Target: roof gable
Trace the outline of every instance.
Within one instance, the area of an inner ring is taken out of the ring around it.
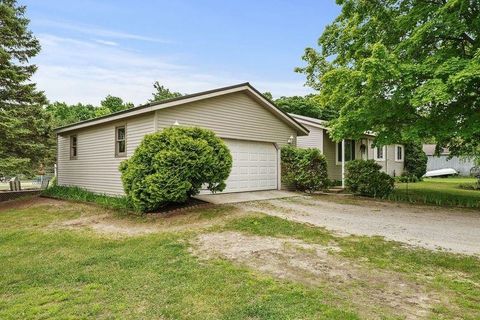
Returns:
[[[262,107],[266,108],[288,125],[296,130],[299,135],[308,135],[308,130],[293,118],[276,107],[273,102],[264,97],[261,93],[248,83],[243,83],[236,85],[202,92],[162,101],[150,103],[101,117],[84,121],[61,127],[56,129],[56,133],[61,133],[118,120],[154,111],[186,104],[187,103],[198,101],[237,92],[244,92],[252,98]]]

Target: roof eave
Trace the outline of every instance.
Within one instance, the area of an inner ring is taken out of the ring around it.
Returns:
[[[257,90],[247,82],[231,86],[211,90],[157,102],[145,104],[131,109],[125,110],[100,117],[83,121],[57,128],[54,131],[58,134],[80,129],[96,125],[120,120],[126,118],[150,112],[200,100],[236,92],[247,91],[256,97],[258,101],[274,111],[290,125],[300,135],[308,135],[309,131],[292,117],[281,110],[271,101],[265,97]]]

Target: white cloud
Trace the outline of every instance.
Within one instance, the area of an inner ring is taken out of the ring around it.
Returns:
[[[97,39],[94,41],[100,44],[111,46],[118,46],[118,43],[113,41],[109,41],[100,39]]]
[[[151,42],[164,43],[172,43],[172,41],[156,37],[152,37],[124,32],[119,31],[109,30],[96,26],[79,24],[75,24],[70,22],[66,22],[43,19],[38,19],[33,21],[35,25],[46,27],[50,27],[67,30],[74,31],[79,33],[103,37],[131,40],[135,40]]]
[[[39,67],[33,79],[38,85],[39,89],[44,90],[50,101],[64,101],[68,103],[90,103],[96,105],[108,94],[121,97],[125,100],[137,104],[145,103],[150,97],[153,90],[153,82],[158,81],[173,90],[185,93],[191,93],[239,83],[249,81],[262,92],[269,91],[275,96],[301,94],[309,92],[300,82],[294,82],[268,81],[253,75],[244,74],[240,76],[230,74],[226,72],[219,72],[214,74],[203,72],[197,68],[179,63],[175,57],[147,54],[126,49],[120,46],[106,45],[95,40],[89,41],[60,37],[48,34],[40,34],[38,37],[42,45],[42,53],[32,61]]]

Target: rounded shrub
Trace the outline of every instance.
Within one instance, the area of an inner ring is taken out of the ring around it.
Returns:
[[[294,147],[289,145],[282,148],[281,152],[282,172],[282,182],[283,182],[293,187],[297,190],[311,192],[328,188],[329,182],[327,174],[327,163],[324,155],[322,155],[319,149],[313,148],[303,149]]]
[[[146,135],[141,143],[135,151],[131,158],[122,162],[120,166],[121,176],[125,192],[135,209],[144,212],[153,211],[171,203],[181,203],[187,201],[192,196],[199,193],[202,185],[213,192],[222,191],[225,187],[225,181],[229,176],[232,165],[232,158],[229,150],[223,141],[215,135],[214,131],[193,127],[171,127],[157,133]]]
[[[382,167],[373,160],[354,160],[348,162],[346,165],[346,172],[345,183],[348,190],[354,194],[365,196],[383,198],[391,194],[394,189],[394,178],[385,173],[380,171]]]

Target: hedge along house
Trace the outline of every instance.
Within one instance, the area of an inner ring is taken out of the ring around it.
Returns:
[[[120,162],[131,156],[146,134],[152,133],[174,125],[200,127],[212,130],[225,141],[231,151],[233,159],[232,171],[226,182],[227,186],[224,192],[233,192],[281,189],[280,147],[288,143],[295,144],[298,136],[308,135],[308,130],[294,119],[280,110],[248,83],[237,85],[213,90],[148,104],[105,116],[77,123],[56,129],[57,137],[57,180],[59,185],[80,187],[93,192],[114,195],[124,195],[119,169]]]
[[[392,176],[401,175],[404,169],[404,160],[405,154],[403,145],[399,144],[380,147],[373,147],[373,141],[375,136],[372,134],[366,134],[359,140],[345,139],[338,143],[333,141],[330,136],[328,127],[326,125],[326,121],[304,116],[293,114],[289,114],[310,131],[308,136],[297,137],[297,147],[307,148],[311,147],[320,149],[325,156],[327,161],[327,168],[329,179],[338,180],[342,180],[342,187],[344,187],[344,181],[345,163],[350,160],[359,159],[367,160],[372,159],[382,166],[383,171]]]

